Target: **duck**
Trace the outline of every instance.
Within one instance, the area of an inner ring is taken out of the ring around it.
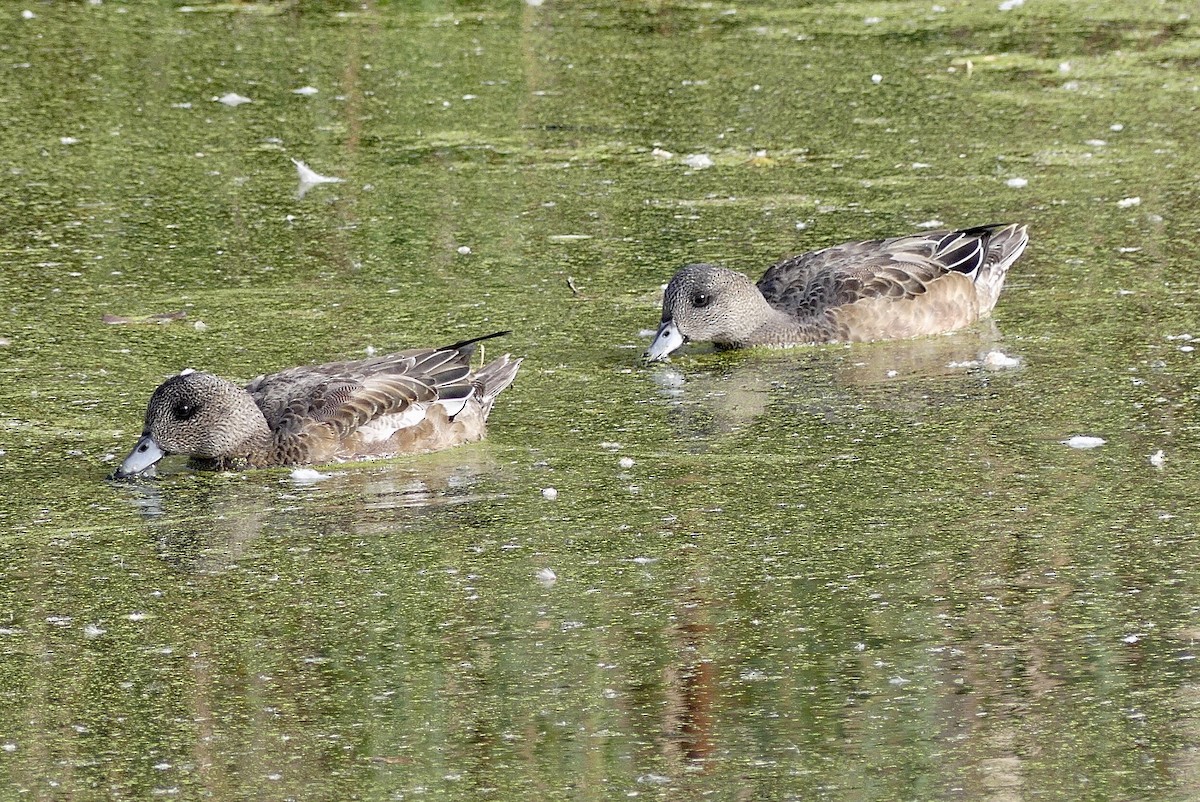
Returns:
[[[208,372],[186,369],[159,385],[150,396],[140,439],[110,478],[120,480],[152,474],[158,462],[168,455],[187,455],[195,468],[213,470],[291,467],[432,452],[484,438],[487,419],[499,394],[511,385],[523,360],[506,354],[472,371],[470,363],[476,344],[511,332],[498,332],[438,348],[413,349],[364,359],[295,367],[259,376],[243,386]]]
[[[662,360],[689,341],[716,343],[718,348],[733,348],[903,339],[955,331],[991,314],[1009,269],[1028,244],[1027,224],[1008,223],[924,232],[899,237],[848,243],[790,257],[770,267],[755,285],[746,275],[714,264],[689,264],[677,271],[664,290],[661,323],[643,359],[647,362]]]

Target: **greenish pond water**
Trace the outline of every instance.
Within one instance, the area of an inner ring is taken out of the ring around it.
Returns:
[[[1197,534],[1200,277],[1200,19],[1192,2],[992,2],[618,3],[48,3],[32,0],[0,11],[0,299],[0,797],[7,799],[557,799],[1186,800],[1200,796],[1200,545]],[[299,483],[286,470],[208,476],[168,463],[157,480],[121,487],[103,481],[138,434],[148,393],[166,376],[190,365],[240,379],[295,364],[450,341],[503,328],[525,367],[495,408],[488,442],[432,456],[335,467],[323,482]],[[722,354],[692,346],[666,366],[640,366],[663,284],[684,261],[715,260],[755,275],[780,256],[854,239],[907,233],[935,219],[953,226],[1025,220],[1032,236],[989,325],[925,341]],[[342,181],[299,191],[293,158]],[[963,366],[995,348],[1021,361],[1015,370]],[[1061,443],[1079,433],[1107,440],[1091,451]]]

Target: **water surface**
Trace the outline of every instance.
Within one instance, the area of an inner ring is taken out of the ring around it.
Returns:
[[[1196,446],[1200,147],[1200,24],[1188,2],[1035,2],[1002,12],[995,3],[547,3],[541,4],[32,4],[0,18],[0,193],[3,288],[0,462],[0,779],[12,798],[547,799],[1190,799],[1200,793]],[[526,366],[497,406],[488,442],[432,456],[338,467],[320,483],[295,482],[285,470],[205,476],[172,462],[156,481],[117,487],[102,480],[137,436],[148,392],[167,375],[191,365],[239,378],[294,364],[454,340],[502,328]],[[853,239],[906,233],[938,219],[948,225],[1025,220],[1033,236],[988,325],[926,341],[723,354],[694,346],[667,365],[640,367],[662,285],[683,261],[716,260],[754,275],[783,255]],[[342,181],[299,192],[293,158]],[[965,366],[995,348],[1021,361],[1010,371]],[[1085,452],[1061,444],[1078,433],[1108,441]]]

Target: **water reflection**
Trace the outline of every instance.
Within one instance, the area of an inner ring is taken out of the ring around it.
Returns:
[[[152,481],[118,483],[113,486],[137,511],[162,560],[187,573],[217,572],[241,559],[264,530],[302,535],[331,528],[364,534],[379,534],[409,523],[424,510],[468,504],[498,497],[478,491],[480,480],[494,472],[497,465],[481,452],[472,456],[466,448],[454,452],[466,462],[436,457],[417,464],[394,462],[376,466],[365,463],[323,469],[319,482],[306,473],[295,477],[275,471],[232,473],[174,472]]]
[[[878,409],[917,413],[929,407],[930,379],[956,378],[967,384],[986,383],[997,370],[986,366],[986,356],[1003,347],[994,321],[988,320],[971,328],[948,335],[898,341],[781,350],[757,349],[722,354],[698,352],[694,357],[679,359],[671,365],[647,368],[658,394],[669,402],[676,428],[698,438],[741,431],[768,413],[769,407],[786,408],[793,415],[817,416],[831,423],[857,415],[864,396]]]

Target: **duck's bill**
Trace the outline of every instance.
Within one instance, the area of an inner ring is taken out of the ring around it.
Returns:
[[[122,480],[141,475],[152,476],[154,467],[166,454],[150,435],[143,435],[131,452],[112,475],[111,479]]]
[[[669,319],[661,324],[652,343],[643,355],[643,359],[647,362],[651,362],[663,359],[686,343],[687,339],[681,334],[673,321]]]

